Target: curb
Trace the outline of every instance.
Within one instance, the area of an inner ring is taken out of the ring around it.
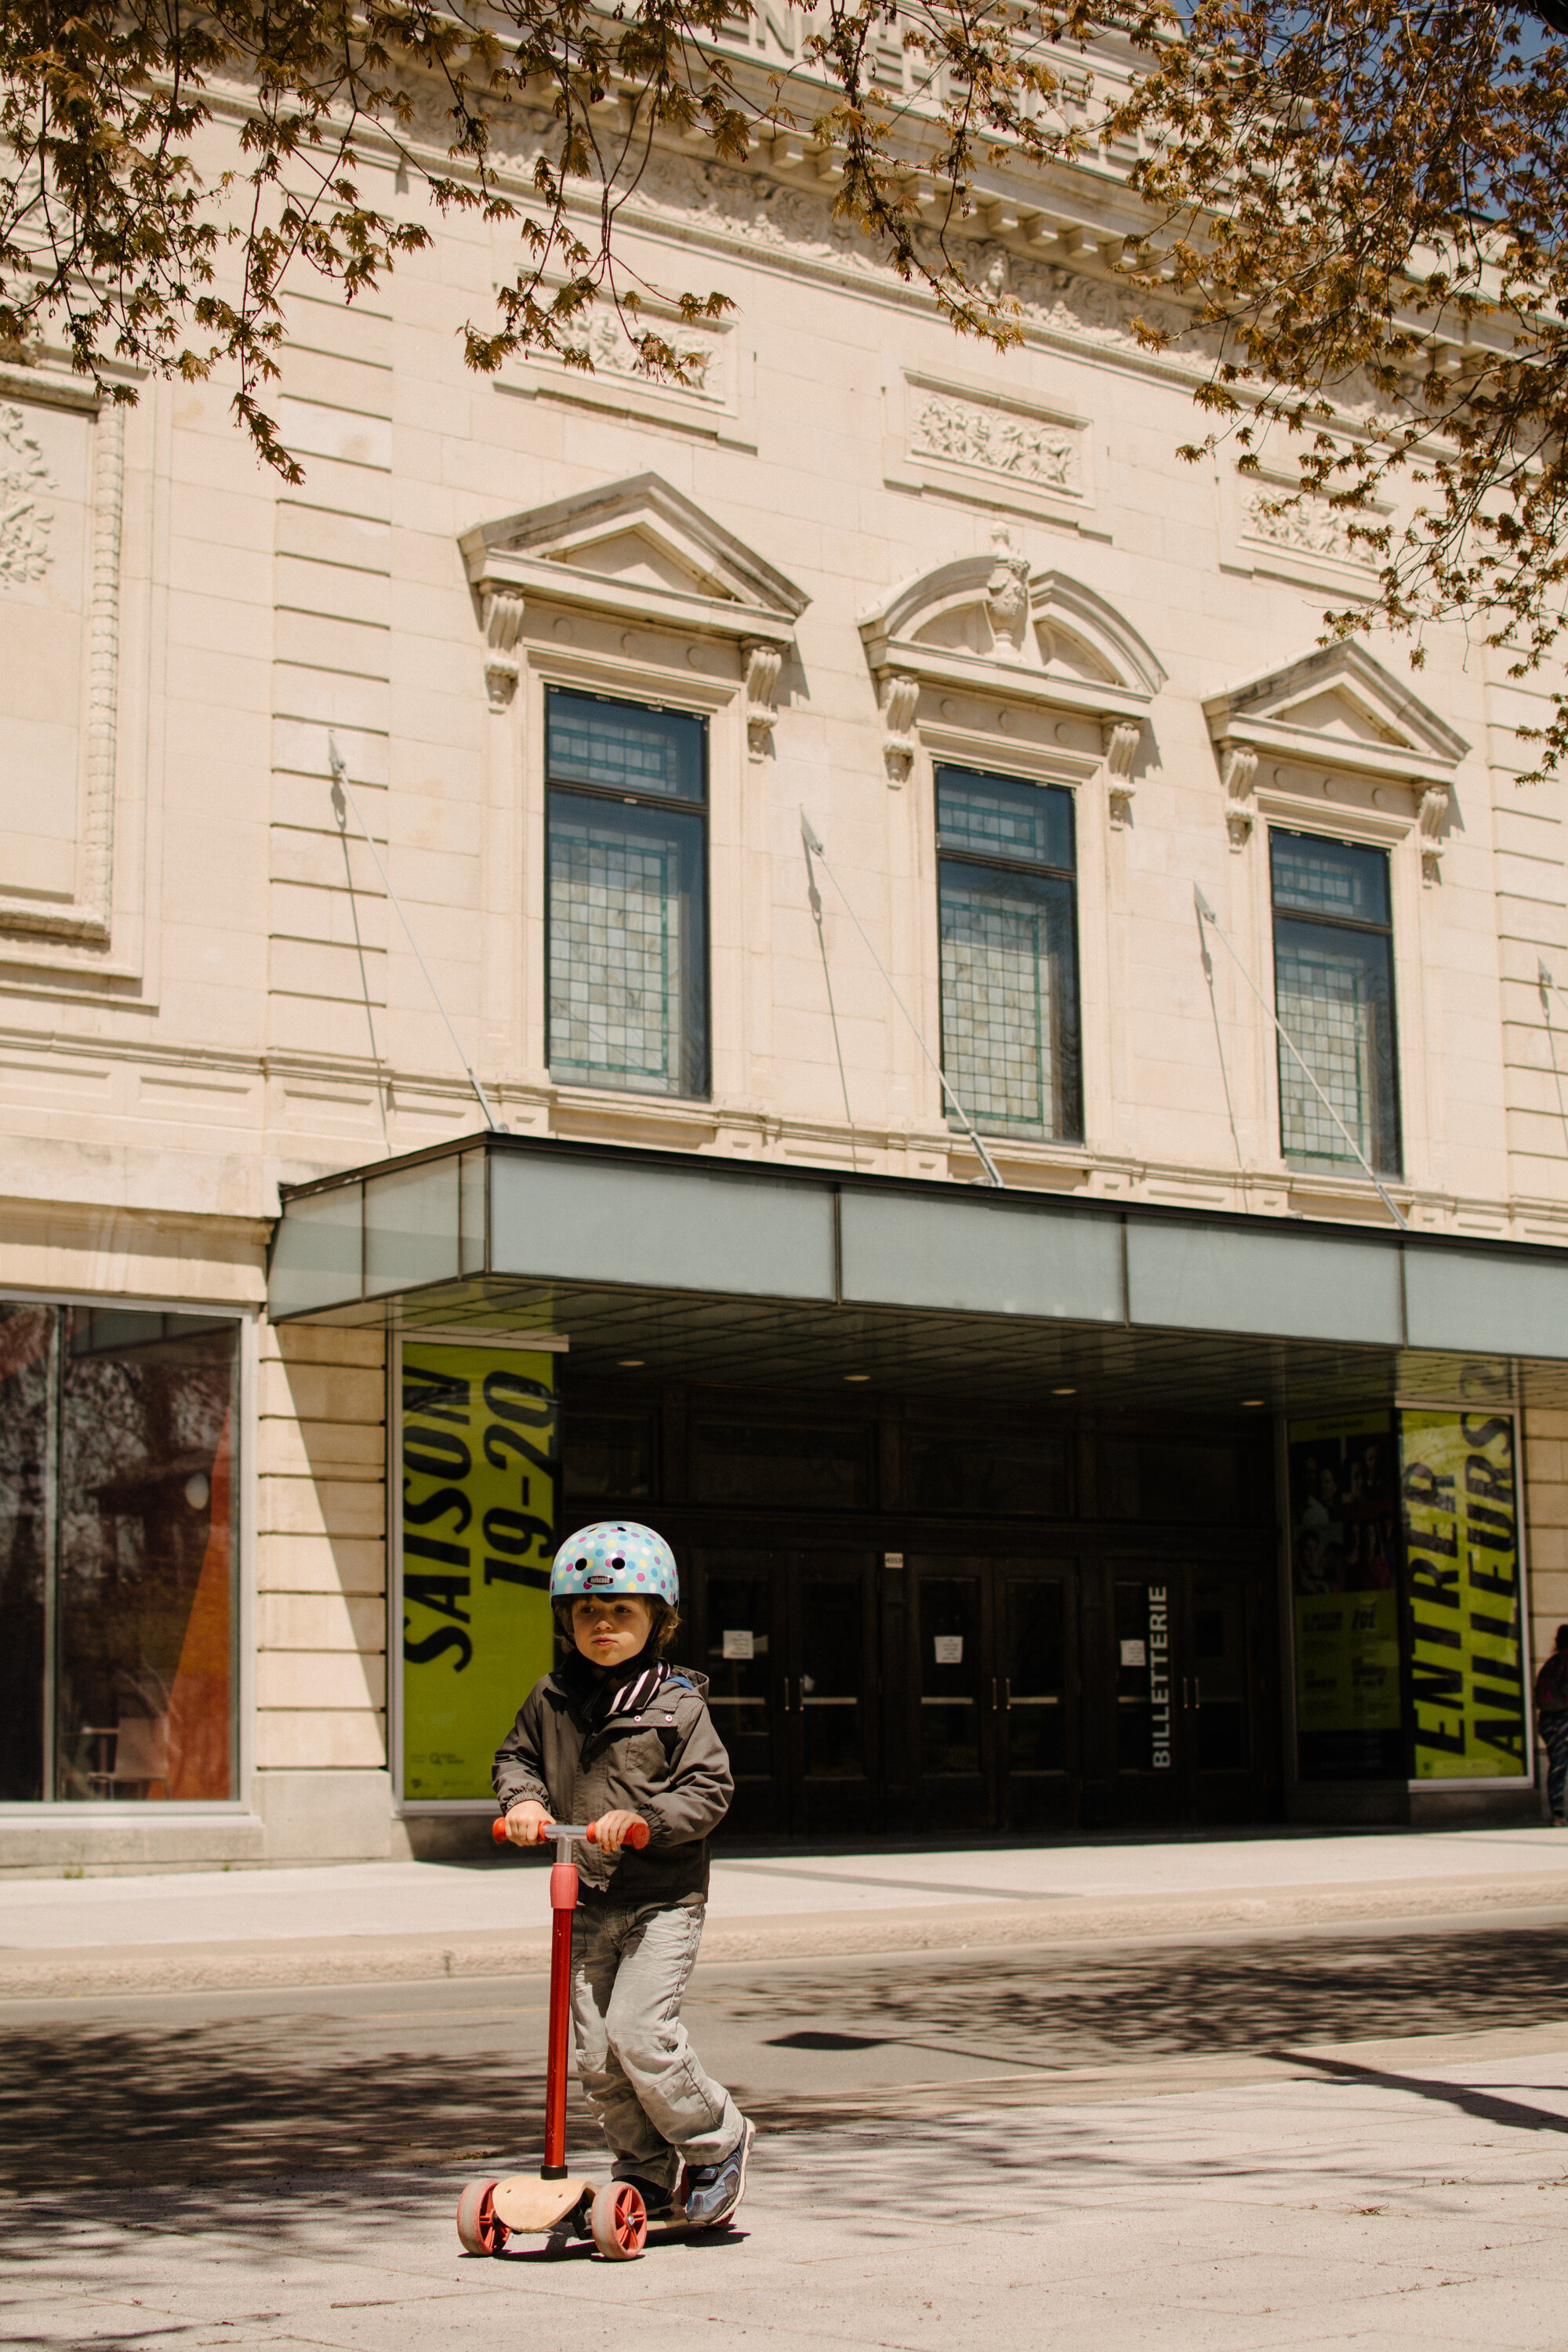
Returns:
[[[1503,1915],[1568,1916],[1568,1883],[1531,1875],[1432,1882],[1109,1902],[1050,1899],[1008,1906],[892,1910],[858,1917],[788,1916],[707,1927],[700,1958],[707,1965],[985,1948],[1052,1948],[1096,1942],[1165,1939],[1219,1933],[1265,1936],[1306,1928],[1465,1920],[1479,1925]],[[0,2002],[128,1998],[172,1993],[439,1979],[483,1979],[543,1975],[549,1969],[550,1936],[546,1929],[497,1938],[492,1935],[338,1937],[140,1947],[128,1950],[95,1946],[0,1953]]]

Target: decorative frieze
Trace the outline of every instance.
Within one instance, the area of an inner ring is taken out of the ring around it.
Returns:
[[[58,488],[37,436],[28,430],[28,418],[15,403],[0,403],[0,588],[41,582],[51,560],[50,536],[56,517],[51,495]]]
[[[910,454],[978,470],[1074,497],[1082,495],[1080,435],[1078,429],[1007,402],[994,402],[915,384],[910,385]]]
[[[1352,536],[1351,517],[1324,496],[1296,492],[1285,486],[1255,485],[1244,493],[1241,504],[1240,537],[1268,547],[1315,556],[1332,562],[1366,567],[1371,561],[1364,545]]]

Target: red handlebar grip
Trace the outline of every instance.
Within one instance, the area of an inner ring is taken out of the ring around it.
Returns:
[[[622,1841],[625,1845],[639,1851],[648,1844],[651,1832],[647,1823],[638,1821],[633,1822],[626,1831]],[[596,1824],[589,1824],[588,1833],[590,1841],[596,1843]]]
[[[622,1843],[638,1852],[647,1846],[651,1833],[647,1823],[638,1821],[629,1826]],[[508,1838],[504,1817],[499,1817],[492,1822],[491,1831],[492,1839],[496,1843],[508,1843]],[[591,1842],[595,1842],[596,1824],[588,1824],[588,1836]],[[549,1836],[550,1825],[544,1824],[544,1835]]]

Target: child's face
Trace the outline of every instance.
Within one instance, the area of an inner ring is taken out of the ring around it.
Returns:
[[[595,1665],[610,1668],[637,1654],[648,1641],[653,1621],[652,1606],[646,1601],[632,1595],[608,1595],[601,1597],[580,1595],[574,1603],[572,1628],[576,1649]]]

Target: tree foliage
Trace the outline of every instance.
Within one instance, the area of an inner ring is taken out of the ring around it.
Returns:
[[[1130,184],[1146,207],[1145,235],[1124,256],[1139,282],[1187,297],[1214,360],[1198,396],[1215,421],[1208,439],[1184,453],[1198,459],[1228,435],[1253,472],[1285,453],[1279,504],[1323,502],[1377,572],[1374,617],[1409,635],[1417,666],[1428,625],[1458,617],[1506,652],[1510,676],[1539,670],[1563,632],[1568,564],[1568,52],[1558,0],[1528,16],[1505,6],[1331,0],[1309,14],[1274,0],[1194,0],[1119,111],[1118,130],[1142,145]],[[1568,752],[1568,707],[1560,694],[1542,744],[1542,773]],[[1327,615],[1328,632],[1345,636],[1369,624],[1361,601]]]
[[[263,400],[283,336],[282,292],[289,270],[312,270],[353,299],[430,240],[430,215],[467,210],[511,226],[520,262],[491,318],[468,324],[468,362],[490,372],[519,348],[552,352],[570,364],[591,364],[574,323],[596,298],[615,300],[648,371],[679,377],[687,363],[676,341],[638,312],[647,292],[624,262],[616,229],[659,137],[698,135],[721,162],[741,163],[756,135],[796,129],[837,163],[836,203],[959,328],[1006,343],[1018,333],[1009,305],[969,280],[957,230],[979,157],[997,145],[1035,163],[1071,151],[1075,136],[1057,105],[1059,54],[1085,30],[1074,0],[1059,10],[1027,0],[834,0],[798,14],[797,57],[781,72],[736,53],[750,0],[637,0],[605,9],[579,0],[9,0],[0,14],[0,345],[25,346],[46,331],[67,341],[75,365],[121,398],[133,396],[127,371],[202,377],[222,364],[235,372],[237,412],[266,460],[296,476]],[[504,167],[508,116],[520,106],[547,116],[551,129],[524,187]],[[714,290],[660,289],[675,319],[713,317],[729,306]],[[438,90],[446,155],[414,137],[417,101]],[[406,201],[384,196],[387,162],[396,161]],[[911,65],[894,80],[885,68],[889,42]],[[910,169],[912,123],[926,177]]]

